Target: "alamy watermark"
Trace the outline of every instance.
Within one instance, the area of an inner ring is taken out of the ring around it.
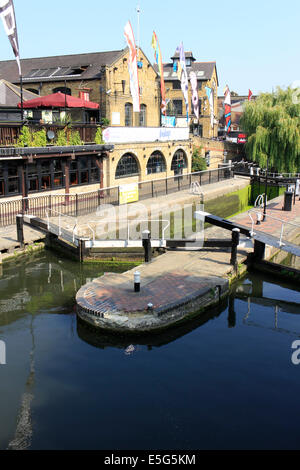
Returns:
[[[291,348],[296,350],[292,353],[291,360],[294,365],[299,365],[300,363],[300,340],[296,340],[292,342]]]
[[[204,206],[201,202],[194,205],[182,205],[174,203],[162,210],[158,203],[154,203],[149,206],[137,202],[134,206],[127,204],[120,206],[105,204],[99,206],[96,213],[97,219],[89,223],[89,227],[93,229],[96,240],[137,240],[142,238],[142,234],[144,230],[149,230],[151,234],[151,239],[168,239],[170,238],[191,240],[187,246],[198,248],[203,246],[204,236]],[[195,216],[196,210],[198,214],[196,219]],[[87,231],[86,235],[91,235]]]
[[[293,88],[292,99],[293,104],[300,104],[300,80],[295,80],[291,85],[292,90]]]
[[[0,340],[0,365],[6,365],[6,343],[4,341]]]

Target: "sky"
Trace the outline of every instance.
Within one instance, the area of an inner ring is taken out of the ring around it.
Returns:
[[[182,40],[185,51],[192,51],[197,61],[216,61],[219,81],[218,95],[222,95],[226,83],[230,89],[241,95],[247,95],[250,88],[254,94],[271,91],[277,86],[286,87],[295,81],[300,80],[300,35],[299,30],[300,0],[254,0],[247,2],[240,0],[223,1],[192,0],[185,2],[181,0],[85,0],[18,0],[14,0],[21,58],[83,53],[123,49],[126,44],[123,32],[127,20],[131,22],[137,43],[140,36],[140,46],[150,61],[155,62],[151,42],[153,29],[156,33],[160,44],[164,62],[170,62],[170,58]],[[10,45],[1,22],[0,27],[0,60],[15,59]],[[136,10],[140,5],[140,33],[138,34],[138,16]]]

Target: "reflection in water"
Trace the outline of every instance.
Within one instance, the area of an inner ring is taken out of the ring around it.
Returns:
[[[297,420],[292,421],[299,407],[300,377],[290,360],[290,345],[294,336],[300,334],[299,292],[260,275],[250,276],[233,286],[231,295],[219,306],[174,327],[156,334],[130,335],[123,336],[96,329],[77,319],[74,313],[75,294],[81,285],[101,274],[97,266],[84,266],[71,262],[60,262],[52,255],[42,254],[15,266],[5,266],[0,281],[0,334],[14,352],[4,368],[0,368],[0,408],[0,447],[8,449],[73,448],[175,448],[225,448],[250,446],[289,447],[292,438],[294,444],[300,431]],[[268,330],[284,333],[284,335],[270,334]],[[220,393],[225,384],[227,394]],[[124,434],[124,424],[130,432]]]
[[[146,345],[150,351],[154,347],[160,347],[173,342],[178,339],[197,329],[211,320],[218,317],[223,313],[227,306],[228,300],[224,299],[218,306],[212,308],[208,311],[204,312],[199,315],[195,314],[195,318],[189,319],[180,324],[155,333],[131,334],[123,335],[119,333],[114,333],[96,328],[77,317],[77,333],[80,338],[87,343],[98,348],[103,349],[110,347],[124,349],[124,352],[128,351],[130,353],[135,351],[131,350],[137,345]]]
[[[244,315],[243,320],[244,324],[248,324],[250,326],[255,326],[263,328],[269,328],[272,330],[298,336],[300,335],[300,326],[298,331],[280,327],[278,321],[279,313],[284,313],[296,315],[300,315],[300,303],[287,300],[282,300],[274,298],[268,297],[264,294],[264,285],[268,279],[269,276],[260,276],[254,275],[248,278],[252,281],[247,283],[236,285],[234,288],[234,293],[230,296],[229,303],[229,317],[230,315],[230,311],[234,312],[234,305],[235,299],[238,299],[247,302],[247,313]],[[273,325],[269,327],[251,319],[251,308],[255,313],[256,309],[256,306],[267,307],[274,312],[274,316]],[[277,282],[278,286],[285,286],[286,284]],[[276,284],[276,281],[272,277],[272,282]],[[286,285],[287,289],[291,286]]]
[[[236,314],[234,308],[234,298],[231,294],[229,297],[228,312],[228,327],[231,328],[235,327],[236,325]]]
[[[20,409],[17,418],[17,423],[14,438],[9,442],[8,446],[8,450],[24,450],[28,449],[31,445],[31,440],[33,432],[32,428],[31,407],[31,403],[34,397],[33,391],[34,387],[35,371],[35,363],[34,359],[35,345],[34,331],[33,324],[34,318],[32,315],[31,319],[30,328],[32,343],[30,354],[30,369],[28,377],[25,386],[25,390],[22,396]]]

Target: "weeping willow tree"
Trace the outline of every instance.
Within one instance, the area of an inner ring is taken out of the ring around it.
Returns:
[[[295,91],[290,88],[283,90],[278,87],[275,93],[263,93],[254,101],[248,102],[245,107],[241,122],[242,127],[249,137],[246,146],[247,157],[259,163],[260,167],[265,168],[267,164],[267,159],[269,156],[269,166],[275,169],[279,172],[300,172],[300,103],[293,103],[293,94]]]

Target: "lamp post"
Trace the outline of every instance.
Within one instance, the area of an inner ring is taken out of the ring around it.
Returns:
[[[267,180],[268,176],[269,162],[269,156],[267,159],[267,160],[266,178],[265,179],[265,193],[264,202],[263,217],[262,221],[265,221],[266,217],[266,212],[267,196]]]

